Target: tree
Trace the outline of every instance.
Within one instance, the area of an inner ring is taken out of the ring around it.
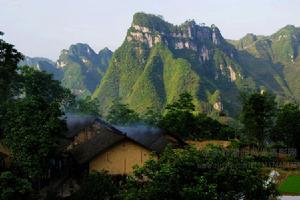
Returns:
[[[56,140],[61,133],[66,130],[66,126],[65,122],[62,118],[63,113],[61,112],[59,103],[55,102],[50,104],[40,97],[27,97],[25,98],[17,99],[7,104],[7,109],[4,118],[5,122],[4,127],[4,142],[9,148],[12,153],[14,163],[23,170],[23,172],[31,178],[36,178],[41,176],[47,169],[48,160],[53,152],[56,143]]]
[[[71,198],[73,200],[83,200],[81,199],[90,200],[110,200],[117,199],[117,198],[119,194],[119,190],[117,186],[113,181],[111,176],[104,172],[93,172],[84,179],[82,184],[80,190],[75,193]]]
[[[94,98],[93,100],[90,96],[88,96],[84,98],[74,98],[71,104],[66,108],[66,112],[77,113],[88,114],[95,115],[99,115],[100,117],[99,108],[100,104],[98,99]]]
[[[14,96],[15,92],[16,84],[15,84],[17,79],[18,79],[17,69],[17,65],[20,60],[23,59],[23,55],[15,49],[13,45],[10,44],[5,42],[4,40],[0,39],[0,136],[2,135],[3,129],[3,114],[5,109],[4,105],[6,101],[7,101]],[[4,33],[0,31],[0,38],[3,34]]]
[[[242,104],[241,121],[244,126],[244,130],[250,140],[254,140],[258,145],[258,146],[263,147],[265,143],[269,137],[274,124],[277,105],[275,101],[275,96],[267,92],[256,92],[249,94],[241,94],[242,100]]]
[[[272,132],[272,137],[273,141],[278,142],[283,142],[283,143],[286,147],[293,148],[297,148],[297,149],[299,153],[300,147],[300,113],[299,106],[296,104],[289,103],[281,107],[278,112],[277,117],[276,124],[273,131]]]
[[[146,112],[143,114],[142,119],[143,123],[144,123],[151,126],[158,127],[162,119],[162,114],[158,111],[154,110],[150,108],[148,108]]]
[[[73,100],[73,96],[70,91],[70,90],[62,87],[59,81],[53,79],[53,75],[51,74],[45,73],[47,72],[37,70],[31,67],[25,66],[19,68],[20,76],[20,92],[27,97],[39,97],[50,103],[53,102],[57,102],[61,105],[68,103]]]
[[[191,95],[187,93],[182,93],[178,100],[173,103],[166,106],[166,113],[163,117],[159,125],[166,130],[179,136],[186,139],[227,139],[230,137],[234,137],[234,130],[227,126],[223,125],[216,120],[213,119],[204,114],[194,114],[195,108],[194,104],[192,102],[193,99]]]
[[[177,134],[181,137],[186,138],[193,134],[195,129],[195,118],[193,114],[194,109],[195,111],[195,107],[192,101],[192,96],[188,93],[184,93],[182,94],[181,94],[178,100],[173,103],[166,106],[166,114],[164,115],[160,124],[161,127],[170,132]]]
[[[0,106],[10,97],[13,95],[13,84],[17,78],[18,77],[17,72],[17,65],[19,61],[23,59],[23,55],[15,49],[13,45],[10,44],[5,42],[4,40],[0,39],[0,95]],[[4,35],[2,34],[4,33],[0,32],[0,36]]]
[[[0,199],[3,200],[22,200],[31,199],[30,194],[32,190],[31,183],[26,179],[20,178],[15,176],[15,175],[8,171],[0,173]]]
[[[107,116],[107,120],[111,123],[115,124],[116,125],[128,125],[136,123],[140,121],[138,114],[133,110],[129,108],[127,104],[123,104],[119,100],[115,101],[114,101],[112,106],[110,108],[109,112]]]
[[[145,163],[143,167],[137,167],[129,178],[124,195],[126,200],[137,199],[149,200],[160,199],[170,200],[175,199],[181,200],[190,199],[204,199],[227,200],[254,199],[267,200],[277,195],[276,186],[272,183],[266,183],[268,176],[263,174],[261,165],[255,163],[251,157],[240,157],[234,150],[225,150],[218,147],[209,147],[202,151],[199,151],[191,147],[184,149],[173,149],[169,147],[165,151],[160,157],[160,159],[151,159]]]
[[[220,122],[207,116],[207,115],[200,113],[195,116],[196,122],[196,134],[193,136],[197,139],[200,137],[208,139],[221,139],[226,140],[229,138],[234,138],[236,130],[233,128],[229,126],[221,124]]]

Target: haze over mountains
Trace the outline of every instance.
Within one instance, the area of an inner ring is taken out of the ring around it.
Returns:
[[[254,89],[269,90],[276,94],[279,101],[300,101],[300,84],[298,80],[300,73],[300,61],[299,57],[300,43],[300,28],[289,25],[269,36],[257,36],[253,34],[248,34],[240,40],[227,40],[223,38],[219,30],[215,25],[209,26],[198,24],[194,21],[187,21],[180,25],[174,25],[167,22],[158,16],[142,13],[136,13],[121,46],[113,53],[106,48],[97,53],[86,44],[72,44],[68,50],[62,50],[59,59],[55,62],[42,58],[27,58],[22,64],[32,65],[42,70],[53,73],[56,78],[62,81],[63,86],[70,88],[76,94],[80,96],[90,95],[100,100],[100,110],[105,114],[113,101],[120,98],[124,103],[128,103],[130,107],[139,112],[145,112],[148,107],[159,110],[163,109],[165,105],[173,101],[183,92],[190,92],[195,98],[195,103],[200,111],[207,112],[222,111],[233,116],[237,113],[239,106],[238,96],[241,91]]]

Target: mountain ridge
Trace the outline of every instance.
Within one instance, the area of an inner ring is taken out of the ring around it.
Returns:
[[[54,75],[54,78],[61,81],[63,86],[70,89],[75,95],[82,97],[92,94],[96,86],[98,85],[106,71],[110,61],[113,52],[106,47],[102,49],[97,54],[88,44],[82,43],[71,44],[68,49],[62,49],[60,55],[56,62],[50,60],[50,59],[38,57],[25,57],[25,59],[18,64],[21,65],[28,65],[33,67],[39,70],[45,71]]]
[[[97,98],[102,102],[100,108],[103,112],[107,111],[114,100],[120,99],[139,112],[145,112],[147,107],[158,110],[162,110],[166,104],[175,100],[181,92],[189,91],[195,98],[195,102],[200,112],[224,112],[234,116],[239,108],[238,96],[241,91],[258,89],[263,90],[268,89],[275,93],[280,101],[291,100],[294,96],[291,92],[289,83],[285,78],[283,68],[276,63],[268,52],[268,41],[263,41],[264,36],[249,35],[236,43],[241,46],[239,48],[234,42],[224,39],[216,25],[209,26],[199,25],[193,20],[186,21],[180,25],[173,25],[159,16],[143,13],[136,13],[133,17],[132,23],[128,30],[123,43],[115,52],[107,72],[93,94],[93,98]],[[255,51],[246,51],[244,47],[261,42],[266,44]]]

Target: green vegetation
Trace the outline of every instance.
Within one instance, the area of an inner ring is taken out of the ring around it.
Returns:
[[[195,105],[192,103],[193,99],[191,95],[187,93],[183,93],[178,100],[173,103],[166,106],[166,113],[163,117],[160,123],[160,127],[172,133],[174,133],[183,138],[188,139],[224,139],[233,138],[235,135],[235,131],[231,128],[225,125],[220,124],[219,122],[209,117],[204,114],[194,114],[195,109]]]
[[[79,44],[69,46],[69,50],[64,50],[60,56],[58,62],[63,65],[63,73],[62,84],[63,86],[72,90],[72,92],[79,96],[84,97],[93,93],[96,87],[100,82],[106,71],[110,60],[112,55],[112,52],[106,48],[102,50],[97,54],[86,44],[77,43]]]
[[[242,106],[243,106],[241,114],[241,121],[244,125],[244,130],[248,137],[248,139],[254,141],[258,146],[263,147],[269,137],[271,132],[274,125],[275,114],[276,108],[275,97],[267,92],[258,93],[260,92],[255,92],[251,94],[241,94],[242,100]]]
[[[279,188],[279,192],[285,194],[300,194],[300,186],[299,188],[300,182],[300,176],[288,176],[286,180],[281,184]]]
[[[119,101],[115,101],[111,107],[107,117],[108,122],[109,122],[116,125],[128,125],[133,124],[139,121],[139,117],[137,113],[127,107],[129,106],[125,104],[123,104]]]
[[[15,85],[14,85],[17,78],[17,65],[19,61],[23,58],[23,55],[15,49],[13,45],[10,44],[5,42],[4,40],[0,39],[0,69],[0,103],[2,103],[12,96],[14,95],[14,89]],[[0,38],[3,34],[2,31],[1,33],[0,31]]]
[[[1,194],[4,200],[17,199],[33,199],[28,197],[30,191],[38,188],[38,184],[43,178],[47,176],[50,163],[49,160],[55,157],[55,152],[60,135],[66,131],[66,125],[64,119],[62,118],[63,114],[61,110],[72,97],[71,93],[66,89],[62,88],[59,82],[52,79],[52,75],[27,67],[17,68],[18,61],[22,58],[22,55],[10,45],[4,43],[0,46],[1,58],[6,58],[1,60],[0,71],[7,72],[5,76],[0,82],[4,84],[0,86],[6,95],[2,96],[0,103],[0,127],[1,135],[0,142],[9,148],[11,154],[12,160],[10,168],[11,172],[2,172],[0,178]]]
[[[96,115],[101,116],[101,113],[99,113],[99,107],[100,103],[99,103],[98,99],[93,99],[89,96],[88,96],[84,98],[78,98],[73,97],[69,103],[69,104],[64,107],[65,112],[68,113],[79,114],[83,114]]]
[[[153,30],[156,31],[167,33],[168,33],[171,31],[169,30],[173,28],[173,25],[164,21],[161,16],[154,15],[150,14],[140,13],[136,13],[133,17],[133,24],[142,26],[147,27],[148,27]]]
[[[81,187],[77,192],[72,195],[71,199],[74,200],[80,200],[84,199],[89,200],[99,200],[103,199],[107,200],[120,199],[119,196],[119,189],[118,185],[114,182],[111,176],[104,172],[93,172],[86,177],[85,177],[83,181],[82,182]]]
[[[80,190],[70,198],[75,200],[84,198],[89,200],[104,199],[114,199],[135,200],[144,199],[148,200],[161,199],[175,199],[182,200],[203,199],[230,200],[235,199],[237,200],[241,198],[267,200],[273,198],[278,195],[275,185],[272,183],[265,184],[269,177],[262,173],[262,166],[254,161],[250,156],[240,157],[235,151],[230,149],[226,150],[215,146],[209,146],[200,152],[191,146],[184,149],[173,149],[169,147],[161,154],[160,159],[150,158],[143,167],[136,167],[133,173],[125,179],[110,176],[103,172],[94,172],[85,178]]]
[[[265,184],[268,179],[261,165],[254,161],[275,161],[270,155],[246,156],[237,155],[233,148],[257,146],[263,148],[277,146],[300,149],[299,143],[300,137],[300,114],[299,105],[287,103],[299,99],[300,88],[297,82],[299,77],[299,29],[289,25],[270,37],[258,37],[254,35],[248,35],[239,42],[232,41],[238,50],[224,40],[216,27],[200,27],[193,21],[189,21],[180,26],[174,26],[166,22],[159,16],[138,13],[134,16],[133,24],[147,27],[146,32],[132,26],[128,31],[128,36],[120,48],[113,55],[106,48],[97,54],[86,44],[76,44],[63,51],[58,62],[63,69],[62,85],[72,89],[73,94],[81,96],[76,98],[49,74],[27,67],[16,67],[23,56],[11,45],[0,39],[0,139],[11,151],[13,161],[9,172],[2,172],[0,176],[0,190],[3,199],[26,199],[32,192],[37,191],[42,180],[47,179],[51,163],[57,156],[57,149],[61,134],[67,131],[63,111],[98,115],[102,113],[110,123],[118,125],[147,124],[161,128],[183,139],[231,139],[238,136],[242,139],[227,149],[210,147],[201,151],[188,147],[184,149],[168,149],[157,159],[151,159],[142,167],[136,168],[133,174],[121,184],[114,182],[110,176],[104,173],[93,173],[83,181],[81,188],[72,198],[77,199],[211,199],[270,199],[278,194],[273,183]],[[235,129],[216,120],[238,115],[240,107],[242,129]],[[299,184],[299,178],[290,177],[281,187],[281,191],[293,190],[294,184]],[[237,103],[238,93],[243,92],[241,104]],[[153,37],[154,44],[150,42],[149,37]],[[196,31],[197,35],[191,36]]]
[[[239,157],[236,153],[229,150],[225,153],[223,149],[214,147],[209,147],[203,151],[199,151],[193,148],[181,149],[176,150],[169,148],[160,156],[160,159],[151,159],[142,167],[138,168],[134,171],[133,175],[129,177],[129,181],[126,186],[126,192],[124,195],[126,200],[135,199],[144,199],[148,200],[157,199],[220,199],[225,200],[240,199],[243,197],[247,199],[257,199],[266,200],[277,195],[275,185],[271,183],[266,185],[265,181],[269,178],[261,173],[262,168],[259,164],[255,164],[254,160],[249,157]]]
[[[300,112],[299,107],[298,105],[289,103],[279,108],[278,114],[277,115],[276,124],[273,129],[272,137],[273,141],[283,144],[285,147],[292,148],[296,148],[298,153],[299,151],[300,153],[300,143],[299,145],[300,137]],[[298,157],[300,156],[299,154]]]
[[[111,63],[102,81],[93,94],[93,98],[97,98],[101,101],[100,111],[106,114],[113,100],[120,98],[132,109],[139,113],[144,113],[148,107],[155,110],[164,110],[167,104],[174,102],[178,96],[184,92],[190,92],[195,98],[194,102],[199,112],[215,113],[215,98],[211,99],[211,95],[218,91],[223,113],[233,117],[237,117],[240,107],[237,97],[240,92],[255,90],[263,88],[275,94],[277,101],[286,102],[299,101],[300,88],[297,79],[300,72],[298,55],[300,36],[299,27],[287,26],[271,36],[257,36],[253,34],[248,34],[239,41],[230,41],[233,45],[225,41],[217,29],[212,27],[199,26],[192,20],[186,22],[179,26],[175,26],[165,21],[159,16],[143,13],[136,13],[133,18],[133,24],[149,28],[144,31],[133,27],[129,28],[126,39],[113,55],[115,61]],[[159,37],[163,40],[156,44],[149,45],[146,37]],[[140,38],[132,39],[132,34],[139,34]],[[214,31],[216,37],[214,41],[210,38]],[[179,47],[189,43],[190,47]],[[215,45],[216,40],[220,43]]]
[[[59,104],[55,103],[48,103],[40,97],[27,97],[25,98],[19,99],[12,102],[7,105],[7,109],[4,116],[5,123],[3,127],[4,133],[4,142],[10,149],[16,166],[22,169],[23,172],[32,178],[40,177],[45,173],[47,173],[47,169],[48,159],[52,156],[56,142],[55,140],[67,129],[64,121],[60,119],[63,114],[59,108]]]
[[[3,200],[31,200],[32,198],[31,194],[32,190],[32,186],[30,182],[26,179],[20,178],[15,176],[15,175],[8,171],[4,172],[0,172],[0,199]]]

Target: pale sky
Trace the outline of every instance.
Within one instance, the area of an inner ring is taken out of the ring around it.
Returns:
[[[198,23],[204,23],[208,25],[215,24],[219,27],[223,36],[228,39],[239,39],[247,33],[267,35],[271,34],[288,24],[300,26],[300,0],[107,0],[0,0],[0,31],[5,32],[4,39],[15,45],[17,49],[26,55],[33,57],[38,56],[47,57],[55,61],[58,57],[62,49],[66,49],[72,44],[80,42],[89,44],[96,52],[105,47],[114,50],[120,46],[131,23],[133,14],[140,11],[164,16],[164,19],[174,24],[180,24],[189,19],[193,19]]]

